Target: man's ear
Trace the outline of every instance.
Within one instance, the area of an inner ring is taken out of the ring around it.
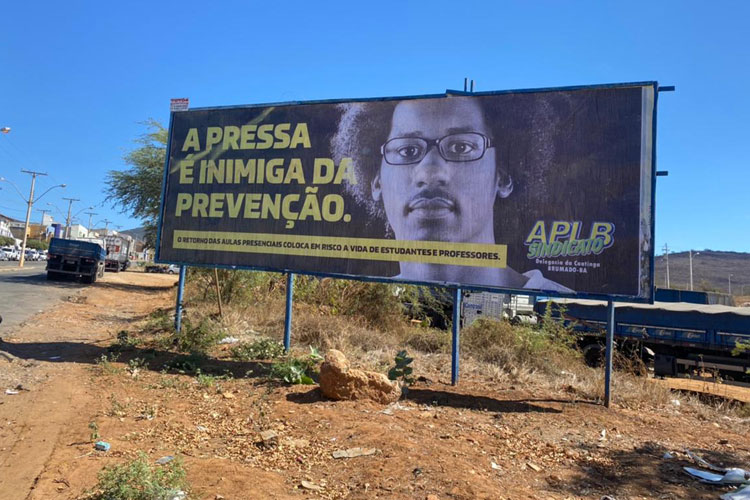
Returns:
[[[503,172],[499,172],[497,182],[497,188],[496,193],[499,198],[506,198],[512,193],[513,189],[513,183],[512,179],[509,174]]]
[[[382,191],[381,184],[380,173],[378,172],[371,182],[371,190],[373,201],[377,202],[381,201]]]

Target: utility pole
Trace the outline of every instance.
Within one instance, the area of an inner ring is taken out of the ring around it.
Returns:
[[[104,219],[103,222],[105,222],[105,236],[109,235],[108,234],[108,225],[113,221],[106,219]]]
[[[87,232],[89,233],[89,237],[90,237],[91,229],[91,222],[92,218],[94,215],[98,215],[97,213],[89,212],[85,212],[88,216],[89,214],[89,219],[87,227]]]
[[[664,250],[664,254],[666,263],[666,288],[668,289],[670,286],[669,268],[668,255],[668,245],[665,243],[663,250]]]
[[[692,259],[693,255],[692,250],[689,250],[689,273],[690,281],[689,283],[690,287],[690,291],[693,291],[693,263]],[[700,252],[696,252],[695,254],[696,256],[700,254]]]
[[[37,176],[46,176],[46,173],[26,170],[21,170],[21,172],[30,174],[32,178],[30,193],[27,205],[27,209],[21,253],[19,260],[19,267],[23,267],[25,260],[25,253],[29,228],[31,212],[34,199],[34,195],[35,181]]]
[[[69,207],[66,220],[65,239],[69,238],[70,229],[71,217],[72,203],[75,201],[80,201],[79,199],[67,198],[63,198],[61,199],[69,201]]]

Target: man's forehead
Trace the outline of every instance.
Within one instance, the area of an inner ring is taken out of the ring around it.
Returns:
[[[480,106],[476,101],[465,98],[447,98],[440,99],[403,101],[396,106],[392,119],[390,137],[405,135],[418,135],[430,138],[434,138],[454,132],[474,131],[488,134]]]

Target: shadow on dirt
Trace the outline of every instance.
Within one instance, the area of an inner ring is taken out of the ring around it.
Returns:
[[[447,391],[416,389],[410,389],[405,399],[413,401],[419,404],[485,411],[497,413],[523,413],[530,412],[553,413],[562,413],[560,410],[534,405],[531,400],[502,400],[481,396],[460,394]],[[317,387],[305,392],[287,394],[286,399],[291,402],[301,404],[310,404],[328,400]],[[559,401],[563,403],[571,403],[568,401]]]
[[[150,348],[126,347],[104,347],[81,342],[43,342],[15,343],[0,340],[0,352],[4,352],[16,358],[28,361],[32,360],[59,363],[68,362],[95,365],[110,362],[126,363],[137,362],[138,366],[157,372],[164,371],[187,374],[201,373],[215,375],[229,375],[235,378],[258,378],[267,376],[271,367],[270,363],[253,361],[247,362],[212,358],[197,354],[183,354]]]
[[[608,453],[606,441],[598,446],[582,445],[576,448],[581,458],[576,459],[578,475],[560,482],[553,476],[547,477],[548,489],[562,494],[591,495],[598,498],[604,494],[614,498],[629,498],[638,491],[648,491],[652,493],[651,498],[672,498],[715,499],[721,494],[732,489],[728,487],[703,484],[687,475],[683,467],[701,468],[678,451],[682,450],[668,449],[657,443],[650,442],[629,450],[614,450]],[[698,449],[692,451],[696,452],[710,463],[727,467],[747,467],[748,463],[742,464],[731,453]],[[675,458],[663,458],[668,451]],[[595,455],[603,458],[596,460],[590,460]]]
[[[160,286],[154,285],[141,285],[125,283],[117,283],[100,281],[95,285],[100,288],[114,290],[129,292],[136,292],[150,294],[157,294],[175,288],[176,284],[164,285]]]

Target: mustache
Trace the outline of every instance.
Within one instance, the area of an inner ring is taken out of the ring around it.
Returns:
[[[405,207],[405,213],[407,214],[412,211],[421,208],[447,208],[458,211],[458,201],[447,191],[440,188],[427,188],[416,193],[409,199]]]

